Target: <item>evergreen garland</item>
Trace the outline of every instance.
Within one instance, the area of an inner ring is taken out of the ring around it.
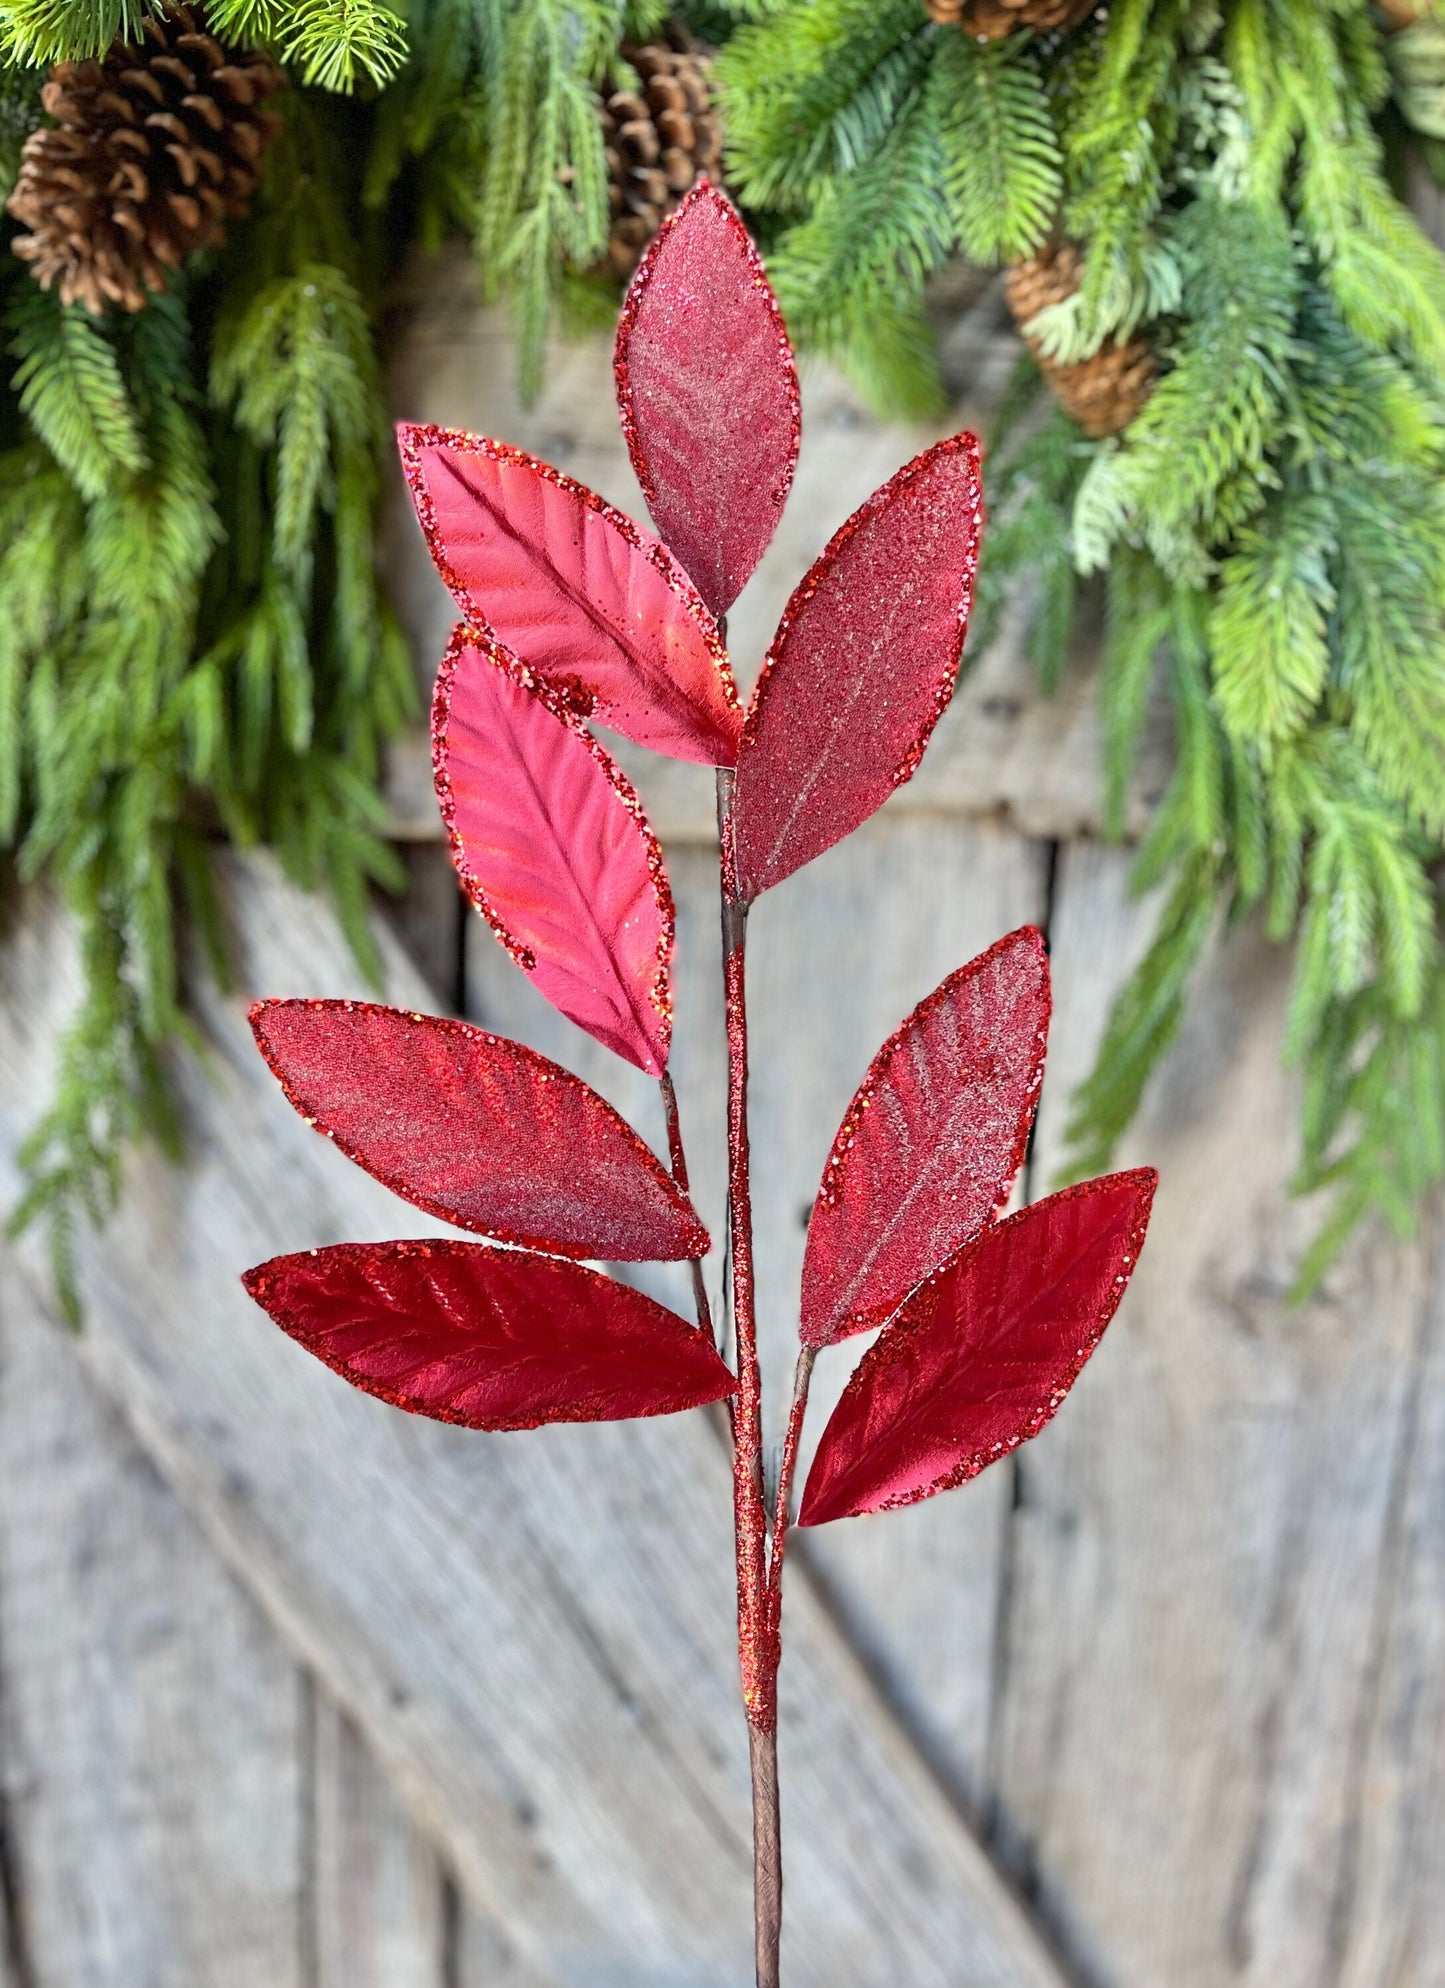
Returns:
[[[59,1091],[25,1154],[31,1185],[18,1219],[48,1218],[63,1273],[76,1216],[108,1207],[126,1140],[145,1131],[174,1146],[164,1051],[187,1027],[178,929],[188,921],[226,971],[208,853],[217,834],[274,847],[298,881],[329,884],[363,961],[370,885],[396,876],[377,797],[378,752],[414,708],[412,668],[374,576],[372,533],[387,435],[374,317],[389,268],[410,243],[469,238],[490,291],[511,296],[526,388],[559,305],[581,322],[611,315],[617,287],[599,274],[609,222],[598,92],[635,83],[620,52],[678,11],[720,50],[731,184],[762,230],[795,339],[844,362],[880,407],[922,415],[942,401],[926,283],[948,259],[1021,261],[1062,233],[1084,251],[1081,287],[1028,326],[1045,360],[1070,365],[1138,333],[1154,348],[1160,384],[1121,438],[1092,443],[1055,408],[1025,361],[993,445],[991,532],[971,651],[977,656],[1018,573],[1031,583],[1030,651],[1047,687],[1065,668],[1081,585],[1101,574],[1108,604],[1102,675],[1107,826],[1121,833],[1130,766],[1157,683],[1176,717],[1176,771],[1138,856],[1137,880],[1165,888],[1155,941],[1119,1000],[1070,1127],[1080,1171],[1102,1167],[1182,1017],[1193,967],[1218,919],[1254,910],[1297,951],[1288,1043],[1305,1076],[1300,1187],[1336,1190],[1306,1280],[1362,1213],[1380,1208],[1400,1227],[1445,1164],[1445,971],[1438,884],[1445,852],[1445,495],[1445,268],[1389,183],[1403,137],[1391,90],[1440,171],[1430,40],[1392,47],[1363,0],[1121,0],[1071,34],[976,44],[915,0],[408,0],[210,0],[211,31],[285,61],[293,78],[253,218],[133,320],[60,309],[12,258],[0,283],[11,392],[0,396],[0,837],[23,873],[56,879],[79,919],[87,996],[63,1047]],[[140,21],[151,0],[0,0],[0,192],[38,121],[42,65],[97,54]]]
[[[3,319],[15,364],[11,444],[0,458],[0,837],[15,846],[21,875],[50,874],[80,918],[87,994],[63,1049],[61,1088],[22,1156],[32,1181],[17,1219],[49,1215],[63,1270],[77,1208],[100,1212],[114,1193],[123,1143],[141,1129],[175,1144],[163,1067],[164,1045],[186,1026],[176,924],[183,909],[209,941],[215,971],[226,972],[207,849],[215,831],[274,846],[299,882],[330,885],[360,958],[375,961],[366,908],[369,883],[398,879],[376,796],[379,746],[415,703],[410,658],[377,589],[372,538],[387,425],[337,111],[293,92],[262,203],[215,268],[196,272],[133,318],[100,321],[37,290],[19,263],[7,270]]]
[[[1014,574],[1032,576],[1032,652],[1047,684],[1063,669],[1080,580],[1107,575],[1102,689],[1108,828],[1120,834],[1127,776],[1156,679],[1166,684],[1176,720],[1176,769],[1137,858],[1137,885],[1167,887],[1154,943],[1116,1002],[1094,1071],[1076,1096],[1070,1132],[1079,1173],[1103,1167],[1182,1016],[1192,970],[1217,919],[1258,909],[1274,939],[1296,941],[1287,1049],[1304,1074],[1300,1189],[1333,1188],[1332,1210],[1300,1273],[1308,1285],[1361,1215],[1375,1209],[1406,1229],[1423,1188],[1445,1175],[1445,959],[1439,886],[1445,846],[1445,267],[1390,183],[1388,38],[1364,0],[1120,0],[1070,35],[977,45],[902,0],[775,0],[736,28],[720,61],[735,186],[775,218],[774,272],[795,329],[842,360],[883,408],[914,413],[939,394],[926,329],[925,280],[951,255],[992,263],[1031,255],[1059,230],[1085,252],[1081,288],[1028,326],[1048,357],[1074,362],[1143,327],[1163,365],[1159,386],[1120,439],[1090,443],[1061,413],[1043,414],[1031,365],[995,440],[977,656]]]
[[[619,73],[621,38],[652,32],[667,11],[649,0],[413,0],[404,17],[376,0],[208,0],[206,27],[234,45],[265,46],[292,74],[251,218],[133,317],[61,307],[12,256],[0,273],[0,325],[11,391],[0,394],[0,838],[22,877],[48,875],[79,922],[85,996],[61,1046],[58,1091],[20,1156],[30,1182],[12,1222],[46,1222],[66,1302],[75,1224],[112,1206],[126,1144],[147,1133],[175,1152],[178,1136],[165,1069],[168,1044],[188,1035],[181,927],[199,933],[212,972],[226,979],[226,951],[209,858],[218,836],[273,848],[296,882],[329,888],[360,963],[376,976],[370,889],[402,883],[379,795],[380,749],[417,711],[413,665],[375,576],[374,536],[381,477],[392,447],[375,331],[385,278],[412,242],[462,232],[475,242],[489,286],[513,294],[525,379],[535,382],[543,333],[568,283],[586,288],[607,238],[608,200],[596,88]],[[0,6],[0,200],[11,190],[24,139],[40,123],[43,64],[98,55],[144,17],[141,0],[19,0]]]

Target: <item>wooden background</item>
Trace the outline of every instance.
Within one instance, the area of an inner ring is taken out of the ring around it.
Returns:
[[[231,998],[200,988],[212,1062],[182,1070],[191,1148],[181,1170],[140,1155],[121,1216],[85,1249],[86,1337],[59,1331],[36,1249],[0,1247],[0,1988],[741,1988],[750,1955],[745,1745],[735,1688],[726,1458],[708,1417],[490,1438],[413,1421],[351,1392],[287,1343],[239,1291],[237,1271],[278,1249],[428,1229],[295,1119],[252,1050],[243,1011],[251,995],[361,991],[331,918],[258,859],[227,859],[239,983]],[[1364,1235],[1302,1310],[1283,1296],[1313,1216],[1287,1199],[1295,1101],[1279,1057],[1285,957],[1248,928],[1217,939],[1174,1054],[1120,1157],[1162,1169],[1155,1227],[1133,1292],[1064,1414],[1033,1446],[948,1499],[806,1537],[790,1575],[781,1698],[791,1988],[1441,1988],[1445,1983],[1445,1312],[1437,1221],[1411,1246]],[[758,904],[752,923],[757,1192],[766,1366],[776,1408],[787,1379],[805,1215],[835,1124],[876,1044],[947,971],[1022,921],[1047,927],[1057,993],[1049,1076],[1026,1192],[1043,1192],[1058,1159],[1065,1106],[1150,918],[1127,894],[1128,853],[1098,840],[1097,740],[1087,659],[1048,702],[1007,639],[967,681],[915,782],[858,835]],[[421,265],[395,319],[397,411],[517,439],[633,509],[602,345],[558,351],[539,407],[516,405],[504,327],[478,306],[464,265]],[[413,883],[387,944],[390,999],[469,1014],[569,1061],[659,1140],[656,1091],[541,1005],[453,890],[420,745],[396,756],[391,796]],[[681,919],[676,1062],[700,1206],[720,1232],[722,1092],[710,794],[705,773],[626,755],[665,842]],[[847,512],[927,437],[873,421],[826,375],[807,382],[803,465],[781,537],[732,621],[740,673],[750,676],[789,586]],[[77,968],[66,923],[39,892],[18,902],[0,947],[0,1191],[44,1090]],[[962,426],[995,399],[1014,350],[991,292],[952,299],[948,349]],[[386,551],[422,659],[438,656],[451,611],[398,500]],[[1139,771],[1136,820],[1163,776],[1162,718]],[[814,1433],[854,1357],[839,1350],[821,1364]]]

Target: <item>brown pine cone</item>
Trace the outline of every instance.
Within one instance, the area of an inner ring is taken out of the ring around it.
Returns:
[[[659,228],[700,175],[719,176],[722,156],[722,126],[712,97],[709,54],[678,24],[669,24],[661,40],[642,46],[624,46],[621,53],[640,78],[640,90],[617,90],[605,99],[602,110],[611,215],[607,260],[615,273],[625,279],[632,274]]]
[[[959,27],[965,34],[980,40],[1000,39],[1020,30],[1029,29],[1038,32],[1061,32],[1073,27],[1096,9],[1101,0],[927,0],[928,13],[940,24]]]
[[[1400,32],[1427,19],[1427,7],[1424,0],[1375,0],[1388,32]]]
[[[1068,365],[1049,358],[1025,328],[1040,311],[1073,295],[1080,285],[1081,265],[1077,249],[1066,241],[1045,250],[1038,257],[1011,266],[1005,277],[1005,294],[1012,317],[1021,329],[1045,379],[1061,406],[1092,439],[1118,434],[1133,421],[1149,397],[1157,378],[1157,365],[1147,340],[1137,335],[1126,340],[1107,339],[1093,355]]]
[[[241,217],[258,180],[261,155],[280,123],[265,101],[284,85],[280,70],[266,55],[228,52],[206,31],[200,10],[177,4],[160,16],[147,15],[139,42],[116,41],[102,60],[56,64],[42,90],[43,107],[56,124],[30,134],[7,210],[30,231],[12,242],[43,288],[57,287],[63,304],[80,303],[97,315],[110,305],[137,312],[194,250],[223,242],[225,220]]]

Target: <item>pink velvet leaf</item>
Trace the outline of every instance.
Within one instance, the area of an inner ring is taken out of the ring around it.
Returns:
[[[699,593],[669,550],[584,486],[517,449],[452,430],[404,425],[398,430],[404,470],[434,561],[471,627],[510,649],[556,701],[662,753],[707,764],[732,765],[742,718],[721,636]]]
[[[1050,1007],[1048,962],[1041,933],[1023,927],[950,976],[916,1009],[878,1052],[841,1123],[810,1219],[803,1275],[801,1340],[814,1349],[884,1322],[931,1269],[975,1236],[1004,1204],[1023,1158],[1042,1079]]]
[[[733,815],[734,852],[740,889],[748,899],[776,884],[853,831],[913,774],[952,693],[971,603],[983,516],[977,442],[962,433],[935,445],[906,465],[843,525],[798,587],[784,612],[749,708],[738,757]]]
[[[825,1429],[807,1484],[798,1523],[817,1526],[837,1518],[915,1503],[965,1482],[1039,1432],[1058,1409],[1114,1315],[1143,1245],[1157,1175],[1150,1168],[1091,1180],[1048,1198],[985,1230],[922,1284],[860,1362]]]
[[[511,955],[551,1003],[618,1054],[655,1076],[666,1067],[671,1029],[670,967],[675,916],[661,851],[635,793],[607,753],[576,719],[551,709],[527,687],[513,659],[477,634],[459,626],[441,664],[432,708],[433,761],[440,803],[462,884]]]
[[[259,1048],[294,1108],[338,1148],[398,1195],[442,1219],[502,1241],[565,1255],[622,1261],[682,1259],[707,1254],[709,1239],[686,1197],[631,1127],[598,1094],[565,1068],[521,1044],[457,1021],[351,1000],[292,999],[257,1002],[249,1017]]]
[[[481,1244],[419,1240],[333,1246],[275,1258],[243,1274],[245,1289],[290,1337],[356,1387],[408,1411],[482,1430],[526,1429],[558,1421],[600,1421],[670,1413],[726,1398],[737,1385],[707,1336],[642,1293],[576,1263]]]
[[[658,531],[689,573],[714,616],[723,616],[736,599],[774,534],[792,482],[801,434],[797,371],[782,317],[754,245],[730,200],[704,179],[696,184],[656,236],[630,286],[620,319],[614,356],[618,404],[632,462]]]

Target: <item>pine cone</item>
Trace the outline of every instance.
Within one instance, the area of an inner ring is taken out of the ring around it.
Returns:
[[[261,155],[280,122],[264,101],[284,85],[280,69],[263,53],[230,53],[206,32],[200,11],[176,4],[160,16],[148,15],[138,44],[118,40],[101,60],[56,64],[42,90],[42,103],[55,125],[31,133],[7,210],[30,231],[12,242],[43,288],[57,286],[63,304],[80,303],[97,315],[111,304],[136,312],[192,251],[224,241],[224,221],[242,216],[259,177]]]
[[[965,34],[980,40],[1000,39],[1023,28],[1038,32],[1060,32],[1072,28],[1096,9],[1101,0],[927,0],[928,11],[934,20],[946,26],[958,26]]]
[[[1388,32],[1400,32],[1429,18],[1426,0],[1376,0],[1378,10],[1383,17]]]
[[[1044,377],[1062,407],[1090,438],[1098,439],[1121,432],[1137,416],[1153,389],[1158,370],[1148,341],[1138,336],[1122,341],[1110,338],[1089,358],[1066,364],[1050,359],[1025,329],[1023,333]],[[1073,295],[1079,286],[1081,270],[1078,250],[1070,243],[1060,243],[1035,258],[1011,266],[1005,277],[1005,294],[1012,316],[1022,331],[1040,311]]]
[[[641,91],[617,90],[604,101],[602,113],[612,219],[607,258],[614,272],[624,279],[632,274],[662,223],[700,175],[719,176],[722,152],[721,123],[713,102],[708,53],[678,24],[666,27],[663,39],[643,46],[623,46],[622,55],[640,77]]]

